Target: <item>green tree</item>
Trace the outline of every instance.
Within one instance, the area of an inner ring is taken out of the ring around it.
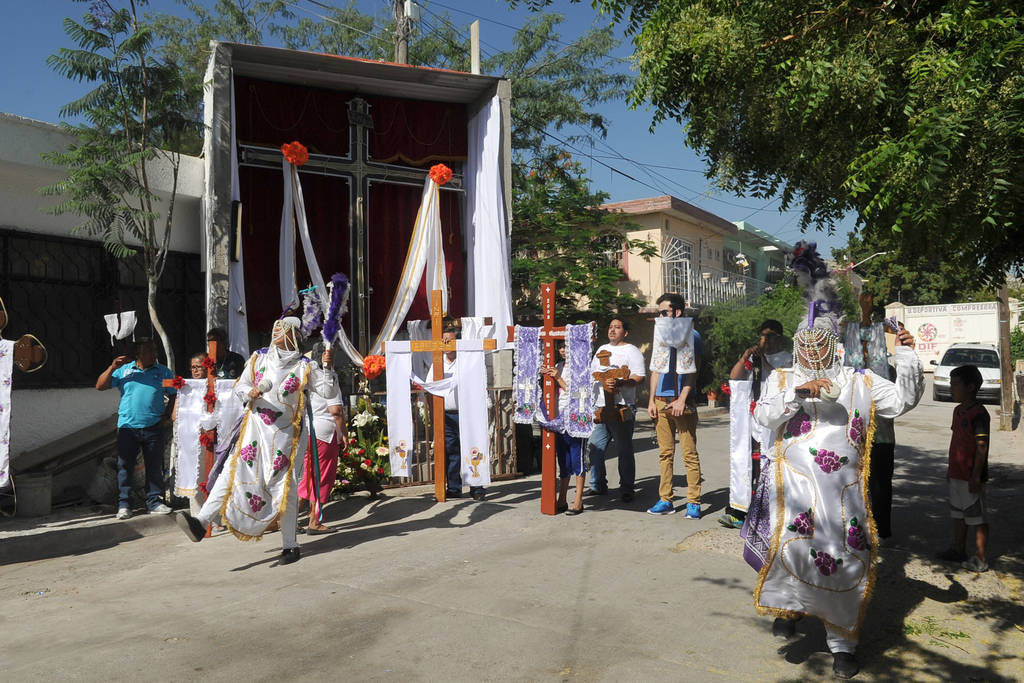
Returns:
[[[152,325],[161,339],[170,367],[174,367],[173,350],[157,312],[156,299],[169,248],[180,162],[179,149],[194,137],[197,124],[190,112],[179,65],[154,58],[152,29],[139,20],[137,9],[145,0],[129,0],[123,7],[110,0],[94,0],[80,23],[67,17],[63,29],[78,48],[61,48],[46,61],[50,67],[67,78],[94,84],[93,90],[62,108],[61,117],[81,117],[85,123],[60,125],[75,139],[66,150],[44,154],[45,159],[68,170],[65,178],[42,191],[60,198],[51,211],[57,214],[75,213],[84,220],[73,232],[102,237],[105,247],[119,259],[141,253],[147,280],[147,305]],[[159,210],[153,177],[166,171],[171,175],[169,197],[163,215]]]
[[[856,263],[878,252],[889,252],[868,260],[857,266],[856,273],[866,279],[865,289],[874,296],[873,308],[877,317],[882,315],[886,304],[898,301],[908,305],[924,305],[959,302],[971,299],[978,301],[995,299],[995,290],[981,282],[975,269],[949,259],[939,249],[927,248],[914,250],[904,247],[900,233],[863,231],[860,235],[850,234],[847,248],[842,254],[847,263]]]
[[[624,233],[630,226],[619,216],[597,207],[606,199],[606,195],[592,190],[579,165],[563,153],[546,159],[530,170],[517,166],[514,173],[513,192],[517,216],[512,229],[513,249],[511,271],[513,304],[519,316],[540,319],[540,283],[557,281],[556,308],[571,318],[576,310],[580,321],[611,313],[637,310],[644,302],[632,294],[621,292],[618,286],[625,276],[614,260],[626,250],[649,259],[655,252],[654,245],[648,241],[627,239]]]
[[[828,229],[851,209],[863,224],[879,230],[902,232],[905,250],[932,249],[976,271],[986,282],[1000,283],[1007,269],[1024,269],[1024,54],[1024,22],[1019,1],[1007,0],[934,0],[930,2],[807,0],[594,0],[596,6],[624,24],[633,36],[639,78],[632,95],[632,103],[653,105],[655,125],[668,119],[684,125],[686,144],[705,154],[709,175],[727,190],[764,197],[782,195],[782,208],[803,203],[802,225]]]

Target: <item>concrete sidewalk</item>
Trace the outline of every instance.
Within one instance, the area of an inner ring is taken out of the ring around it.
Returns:
[[[34,554],[27,533],[0,522],[0,548],[22,544],[20,553],[0,550],[0,602],[5,625],[5,678],[92,681],[164,677],[183,680],[698,680],[705,681],[824,680],[832,677],[821,624],[806,619],[793,642],[772,641],[769,619],[755,615],[751,595],[755,575],[741,559],[738,533],[715,522],[727,500],[727,416],[704,411],[698,437],[704,470],[704,517],[698,521],[643,513],[657,499],[657,453],[649,423],[639,424],[636,437],[639,496],[627,505],[612,496],[587,498],[583,516],[539,515],[539,476],[493,485],[484,503],[463,499],[438,505],[427,488],[394,490],[376,501],[360,495],[328,506],[327,521],[336,534],[301,538],[304,555],[298,564],[276,567],[279,539],[275,533],[259,543],[241,543],[224,534],[193,545],[179,533],[159,533],[171,520],[144,516],[120,524],[103,520],[53,522],[36,535]],[[1019,433],[995,433],[989,499],[992,516],[991,571],[978,575],[930,559],[949,539],[944,477],[951,405],[926,402],[897,422],[896,535],[882,551],[875,593],[861,636],[859,680],[1024,680],[1022,508],[1015,504],[1024,480]],[[109,540],[90,552],[61,553],[54,541],[77,542],[74,531],[90,525]],[[677,458],[677,496],[684,494],[682,466]],[[609,462],[610,485],[616,485],[615,462]]]

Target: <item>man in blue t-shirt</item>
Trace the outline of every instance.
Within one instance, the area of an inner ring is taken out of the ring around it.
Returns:
[[[660,474],[659,501],[647,511],[655,515],[671,514],[676,511],[673,506],[673,489],[675,438],[678,433],[687,476],[687,500],[685,516],[690,519],[699,519],[701,510],[701,469],[696,443],[697,412],[696,407],[696,373],[680,374],[675,373],[676,361],[674,348],[669,361],[670,372],[664,373],[652,373],[650,383],[649,414],[655,425],[660,457]],[[685,303],[681,295],[665,293],[657,301],[659,316],[680,317],[684,315]],[[702,361],[703,352],[702,341],[698,332],[694,329],[694,367],[699,368]]]
[[[162,500],[164,484],[163,478],[165,430],[176,394],[175,388],[163,387],[163,381],[174,377],[169,368],[156,362],[157,354],[155,342],[141,338],[136,344],[136,360],[129,363],[128,355],[118,356],[98,378],[94,387],[100,392],[115,387],[121,392],[118,414],[117,453],[117,473],[119,496],[117,519],[129,519],[132,515],[129,498],[133,473],[139,450],[142,450],[146,474],[146,503],[149,513],[168,514],[172,510]],[[165,405],[165,395],[172,399]]]

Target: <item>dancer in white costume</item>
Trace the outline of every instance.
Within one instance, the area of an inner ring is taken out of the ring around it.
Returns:
[[[303,457],[308,439],[308,424],[305,420],[307,393],[312,391],[325,398],[333,395],[337,388],[337,379],[333,370],[324,371],[299,353],[300,320],[288,316],[275,322],[270,346],[253,354],[235,385],[235,391],[247,405],[236,446],[198,515],[179,513],[178,524],[193,541],[201,541],[208,525],[219,518],[237,538],[244,540],[258,540],[274,521],[279,520],[282,537],[281,564],[288,564],[299,559],[300,553],[296,539],[297,491],[302,475]],[[328,347],[321,360],[324,368],[332,367],[332,353]]]
[[[812,296],[811,311],[794,336],[794,364],[792,369],[773,372],[753,415],[758,422],[776,433],[770,465],[762,474],[770,483],[770,544],[753,593],[758,612],[777,616],[772,633],[789,638],[795,633],[796,620],[805,615],[820,617],[825,626],[828,645],[834,656],[833,671],[839,678],[851,678],[859,669],[854,653],[859,631],[873,587],[877,546],[873,519],[866,504],[868,464],[876,418],[895,418],[916,406],[924,390],[921,364],[913,350],[913,337],[904,330],[900,333],[892,359],[898,372],[895,383],[868,370],[843,367],[836,354],[838,326],[827,305],[819,308]]]

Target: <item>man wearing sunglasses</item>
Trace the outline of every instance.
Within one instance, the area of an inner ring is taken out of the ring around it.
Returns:
[[[674,514],[673,489],[675,440],[678,435],[687,475],[687,501],[685,515],[688,519],[699,519],[701,510],[701,469],[696,443],[696,428],[698,419],[695,399],[696,389],[696,373],[677,374],[674,370],[676,366],[675,348],[669,360],[670,373],[651,372],[648,413],[654,422],[659,450],[660,472],[659,501],[647,511],[653,515]],[[658,316],[683,317],[686,305],[680,294],[666,293],[657,299]],[[693,333],[694,368],[699,368],[702,362],[703,348],[700,335],[694,328]]]

